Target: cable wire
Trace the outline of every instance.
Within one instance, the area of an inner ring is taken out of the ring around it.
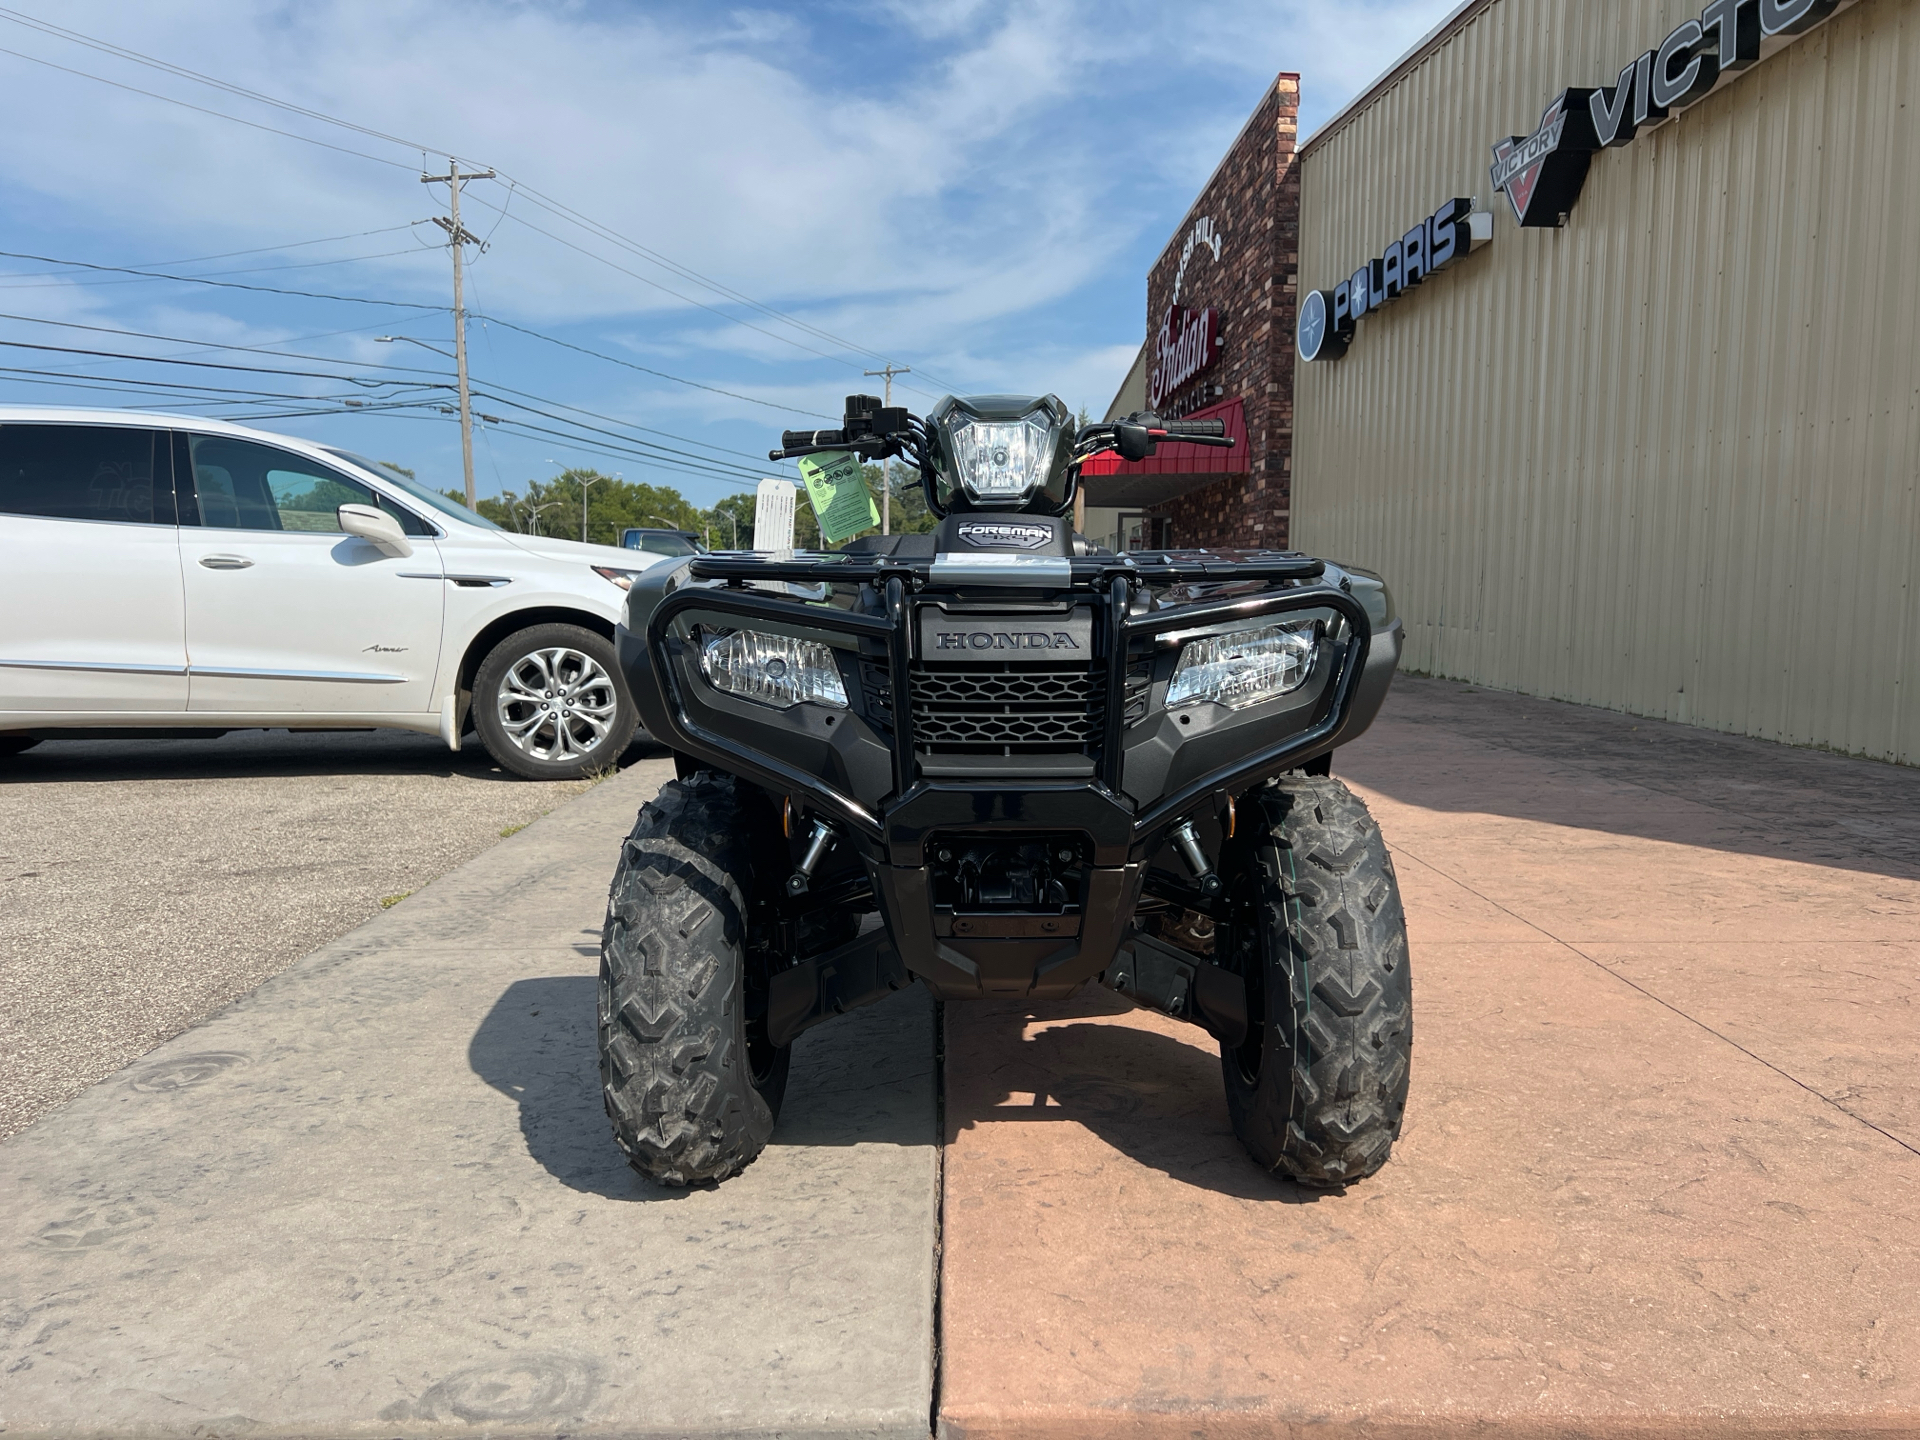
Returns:
[[[0,5],[0,18],[116,57],[220,90],[229,94],[422,153],[444,154],[457,161],[458,157],[448,148],[426,145],[232,83],[5,7]],[[715,293],[749,306],[788,325],[868,357],[892,363],[890,356],[855,343],[761,302],[642,245],[577,210],[500,172],[498,176],[536,205],[678,275],[703,285]],[[153,92],[126,85],[11,50],[0,50],[4,53],[219,118],[399,168],[411,167],[292,132],[281,130]],[[764,334],[771,333],[715,309],[722,318]],[[951,384],[923,369],[918,372],[952,390]],[[682,300],[713,311],[711,307],[681,295]],[[810,353],[822,354],[796,342],[787,341]],[[821,356],[845,364],[840,356]],[[907,386],[916,394],[930,393]],[[583,250],[604,263],[613,263]],[[474,202],[485,204],[476,196]]]

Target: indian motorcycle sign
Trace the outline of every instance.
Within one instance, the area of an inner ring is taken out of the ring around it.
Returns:
[[[1154,351],[1155,362],[1148,376],[1147,401],[1149,409],[1157,411],[1165,400],[1215,362],[1220,340],[1217,311],[1210,307],[1198,311],[1171,304],[1164,315],[1156,336]]]
[[[1629,60],[1612,85],[1568,88],[1550,101],[1533,133],[1495,142],[1489,178],[1494,191],[1504,193],[1521,228],[1563,227],[1581,192],[1595,153],[1629,145],[1639,132],[1704,97],[1726,78],[1754,64],[1764,52],[1819,24],[1852,0],[1710,0],[1698,17],[1681,22],[1659,45]],[[1336,360],[1346,353],[1360,318],[1379,310],[1461,256],[1492,240],[1492,214],[1473,211],[1473,202],[1457,198],[1332,289],[1311,291],[1302,300],[1297,331],[1298,352],[1303,361]]]
[[[1172,289],[1171,302],[1164,314],[1153,344],[1154,364],[1148,375],[1147,400],[1149,408],[1157,411],[1168,398],[1215,362],[1221,343],[1218,315],[1212,307],[1196,311],[1178,304],[1191,261],[1209,253],[1216,263],[1221,256],[1223,237],[1210,215],[1197,220],[1184,240]]]

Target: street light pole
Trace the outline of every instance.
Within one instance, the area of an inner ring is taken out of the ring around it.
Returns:
[[[883,461],[883,484],[882,535],[890,535],[891,460]],[[883,370],[864,370],[866,376],[885,376],[885,396],[883,404],[891,408],[891,386],[894,375],[912,373],[910,367],[895,367],[890,360]]]

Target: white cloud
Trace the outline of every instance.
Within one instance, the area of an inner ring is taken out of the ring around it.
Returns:
[[[1354,93],[1450,8],[1450,0],[1202,0],[1180,6],[1064,0],[882,0],[820,8],[756,6],[710,11],[471,0],[314,0],[298,7],[233,0],[24,0],[54,22],[402,137],[454,148],[468,163],[491,164],[649,247],[816,324],[966,385],[1049,389],[1097,409],[1132,357],[1147,262],[1275,70],[1303,70],[1309,123]],[[238,250],[400,224],[443,210],[446,192],[417,183],[419,152],[282,113],[13,25],[0,25],[0,44],[70,68],[398,162],[398,169],[315,147],[0,55],[0,124],[23,140],[0,151],[0,183],[16,225],[67,239],[65,251],[121,261]],[[711,305],[727,302],[490,183],[472,185],[465,220],[494,246],[472,269],[478,307],[538,327],[575,326],[599,350],[626,344],[638,360],[811,408],[862,382],[786,343],[728,323],[538,233],[532,225]],[[223,296],[133,286],[61,287],[0,296],[47,315],[106,314],[134,327],[223,339],[269,334],[265,325],[220,320]],[[447,303],[443,255],[259,274],[260,283]],[[607,374],[600,394],[683,412],[694,423],[767,418],[704,392],[636,391]],[[395,234],[265,260],[371,255],[407,243]],[[823,351],[835,345],[741,310],[751,322]],[[445,327],[445,317],[377,315],[383,327]],[[332,342],[366,358],[381,350],[364,335]],[[282,334],[327,328],[304,310]]]

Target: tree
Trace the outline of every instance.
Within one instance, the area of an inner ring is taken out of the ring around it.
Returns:
[[[752,549],[756,496],[755,492],[742,492],[725,497],[706,512],[703,521],[710,536],[710,546],[717,549]]]
[[[940,520],[927,507],[918,471],[910,466],[900,465],[894,468],[892,478],[892,504],[891,527],[894,534],[929,533],[937,528]],[[883,467],[870,465],[866,467],[870,483],[877,492],[882,482],[879,472]]]

